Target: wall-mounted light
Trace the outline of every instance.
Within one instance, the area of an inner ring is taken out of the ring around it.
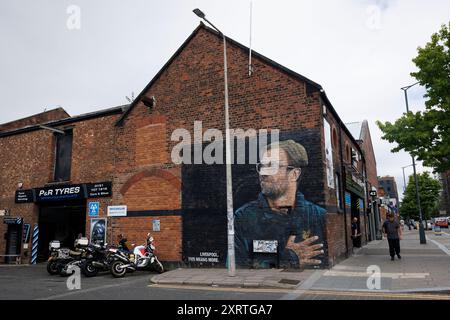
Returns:
[[[17,185],[18,189],[22,189],[23,187],[23,182],[19,182]]]
[[[154,107],[155,107],[156,103],[156,99],[155,96],[152,96],[149,98],[145,96],[144,96],[141,101],[143,102],[145,106],[146,106],[150,109]]]

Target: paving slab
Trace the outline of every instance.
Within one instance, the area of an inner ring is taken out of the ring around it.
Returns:
[[[196,268],[180,268],[151,277],[151,283],[157,284],[188,285],[251,288],[269,288],[301,290],[303,284],[310,283],[307,289],[365,291],[370,290],[367,285],[369,277],[373,275],[373,267],[378,268],[381,285],[379,289],[386,292],[405,291],[417,292],[429,290],[450,290],[450,235],[438,236],[428,230],[427,235],[427,245],[420,244],[418,230],[405,230],[401,246],[402,260],[390,261],[387,239],[374,241],[359,249],[350,257],[328,270],[321,270],[319,277],[314,269],[298,270],[268,269],[236,269],[236,277],[230,277],[226,268]]]

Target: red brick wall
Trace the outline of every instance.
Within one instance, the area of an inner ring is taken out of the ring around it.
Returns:
[[[178,128],[185,128],[192,132],[194,121],[203,121],[203,129],[214,128],[224,130],[223,104],[224,99],[222,42],[220,38],[201,28],[196,35],[145,93],[147,97],[156,96],[157,103],[151,110],[139,101],[120,128],[113,125],[119,116],[110,116],[74,123],[73,140],[72,183],[113,181],[113,197],[100,199],[100,217],[106,217],[107,205],[127,205],[130,212],[137,211],[146,212],[148,216],[136,216],[120,218],[108,218],[108,242],[116,242],[116,234],[125,233],[130,242],[142,243],[147,232],[151,232],[156,240],[160,259],[167,261],[179,261],[181,257],[183,216],[167,212],[181,209],[181,167],[171,162],[170,155],[173,146],[179,142],[171,141],[171,133]],[[322,105],[318,92],[307,95],[305,83],[255,57],[253,61],[255,72],[250,78],[247,70],[248,53],[228,42],[228,61],[231,128],[278,129],[285,132],[300,130],[317,130],[320,134],[321,145],[316,147],[320,161],[324,163]],[[13,205],[16,180],[22,171],[24,188],[39,187],[50,181],[52,175],[54,142],[51,133],[41,130],[20,135],[0,139],[1,150],[8,149],[6,154],[0,154],[0,163],[2,170],[0,189],[0,208],[8,207],[21,212],[30,210],[28,219],[36,219],[36,205]],[[334,261],[345,252],[344,229],[344,215],[330,211],[327,218],[329,222],[327,228],[330,260]],[[318,170],[314,192],[318,194],[316,203],[327,207],[336,206],[336,192],[322,187],[325,182],[325,165],[322,170]],[[152,233],[151,228],[154,219],[161,220],[161,231]],[[337,148],[334,155],[335,171],[341,169]],[[337,121],[329,114],[328,118],[333,128],[338,126]],[[90,227],[89,220],[86,225],[87,234]],[[341,138],[350,142],[348,137]],[[202,188],[201,184],[195,187]]]
[[[163,261],[181,261],[182,231],[182,216],[166,216],[158,215],[158,211],[175,210],[181,210],[181,195],[180,168],[175,166],[171,163],[168,145],[168,140],[166,117],[158,114],[152,114],[144,105],[139,111],[139,115],[128,119],[124,127],[116,127],[115,138],[116,147],[113,154],[115,163],[115,175],[113,183],[114,194],[112,202],[116,205],[127,205],[129,211],[145,211],[152,216],[138,217],[114,218],[113,229],[109,234],[114,237],[123,232],[130,242],[141,243],[145,240],[146,235],[149,231],[156,240],[158,257]],[[152,220],[160,220],[161,232],[152,232]]]
[[[117,168],[119,172],[115,185],[125,183],[130,176],[140,170],[145,170],[153,165],[160,168],[177,168],[170,162],[170,151],[177,142],[170,141],[171,134],[175,129],[184,128],[190,131],[193,137],[193,121],[202,121],[204,130],[211,128],[224,130],[223,44],[221,39],[202,28],[144,95],[149,98],[155,96],[157,103],[151,111],[140,101],[126,119],[123,127],[118,130],[118,150],[132,151],[123,157],[117,153]],[[307,97],[305,83],[296,79],[256,58],[253,61],[255,72],[252,77],[248,77],[248,53],[230,43],[227,44],[230,117],[230,128],[278,129],[285,131],[304,129],[321,128],[321,109],[318,92]],[[158,150],[165,148],[169,157],[158,157],[139,152],[139,146],[134,145],[146,140],[138,136],[145,134],[152,135]],[[146,129],[149,124],[155,124],[154,117],[160,117],[166,124],[166,145],[162,143],[159,133]],[[158,207],[160,201],[167,201],[163,195],[158,195],[159,199],[154,198],[148,208]],[[132,173],[129,169],[131,164],[139,164]],[[138,199],[127,199],[128,204],[134,203]],[[322,195],[317,198],[323,199],[323,189],[317,191]],[[316,180],[324,180],[320,173]],[[199,184],[196,188],[203,188]],[[322,199],[320,205],[325,204]]]
[[[328,248],[328,253],[329,257],[330,265],[334,265],[345,256],[346,250],[345,236],[344,217],[344,213],[327,213],[327,226]],[[350,214],[347,214],[347,222],[350,221]]]
[[[73,131],[72,164],[71,178],[73,183],[98,182],[112,180],[114,169],[114,125],[118,117],[116,114],[115,116],[103,117],[75,123]]]
[[[161,261],[181,261],[181,247],[182,221],[180,216],[152,216],[150,217],[126,217],[120,218],[118,217],[110,218],[113,228],[112,232],[110,232],[110,236],[114,238],[114,243],[116,243],[117,236],[121,233],[125,235],[128,241],[127,243],[130,248],[132,244],[141,245],[145,243],[146,236],[149,231],[154,238],[156,249],[155,253]],[[160,232],[152,232],[152,220],[160,220]]]
[[[178,142],[171,141],[171,134],[175,129],[184,128],[190,131],[193,138],[193,129],[194,121],[202,121],[204,130],[211,128],[224,130],[223,110],[224,106],[223,59],[222,39],[202,29],[198,33],[145,93],[146,97],[156,96],[156,104],[151,110],[140,101],[126,119],[122,127],[118,128],[116,137],[117,145],[115,157],[116,161],[116,174],[114,185],[117,189],[124,184],[129,184],[133,176],[142,172],[155,169],[168,170],[176,176],[181,176],[180,166],[172,164],[169,153]],[[254,62],[255,74],[249,78],[247,68],[248,54],[229,42],[228,47],[228,67],[230,118],[230,128],[253,128],[257,130],[262,128],[288,130],[319,128],[321,124],[320,107],[317,93],[312,96],[306,96],[306,84],[255,58]],[[138,202],[140,210],[157,210],[164,207],[168,202],[173,204],[166,209],[181,209],[180,190],[173,189],[161,179],[149,178],[146,184],[148,186],[157,181],[158,185],[169,188],[161,192],[155,192],[149,197],[143,182],[136,182],[141,189],[134,196],[122,195],[115,190],[117,204],[123,203],[135,208]],[[180,258],[179,249],[182,239],[182,233],[172,234],[168,243],[160,241],[160,254],[168,258]],[[179,218],[177,227],[181,231],[182,219]],[[150,223],[151,218],[147,218],[146,223]],[[165,132],[165,139],[160,135]]]
[[[350,208],[346,208],[346,214],[339,210],[333,210],[337,205],[336,190],[328,187],[325,183],[325,197],[327,206],[329,212],[327,216],[327,228],[328,242],[329,258],[332,264],[336,262],[346,254],[347,248],[350,254],[352,248],[351,229],[351,213]],[[338,173],[340,177],[341,188],[343,188],[345,183],[343,177],[342,166],[351,166],[351,158],[346,155],[346,145],[351,152],[351,148],[358,150],[358,146],[342,128],[340,129],[340,123],[328,109],[324,117],[329,122],[331,129],[331,136],[333,144],[333,153],[334,171]],[[366,228],[367,220],[363,209],[361,210],[360,219],[360,225],[362,244],[366,244]],[[358,163],[357,169],[361,174],[363,167],[363,161]],[[345,204],[345,194],[342,194],[342,207],[344,210]],[[324,175],[326,175],[326,171],[325,154],[324,157]],[[333,130],[336,130],[336,140],[333,139]],[[341,162],[341,145],[342,151],[343,162]],[[324,144],[324,135],[322,135],[322,144]],[[347,238],[346,240],[345,229],[347,230]],[[347,174],[350,174],[347,169]]]
[[[0,138],[0,209],[9,209],[11,216],[19,216],[24,217],[24,223],[28,223],[32,226],[38,222],[39,206],[35,204],[15,204],[15,193],[18,182],[23,182],[23,189],[42,187],[53,180],[55,139],[52,132],[45,130],[39,130]],[[73,139],[71,177],[71,184],[107,181],[111,181],[113,177],[113,170],[114,166],[113,151],[114,125],[119,116],[114,115],[69,124],[73,127]],[[101,199],[89,199],[89,201],[100,201],[100,217],[106,216],[106,207],[112,203],[112,199],[103,198]],[[6,242],[2,236],[0,240],[0,252],[4,253]],[[7,233],[7,225],[0,222],[0,234]],[[22,250],[24,261],[30,258],[30,248],[26,257],[24,249]],[[90,226],[89,218],[87,218],[86,227],[86,234],[89,234]]]
[[[18,183],[22,181],[24,190],[37,186],[41,186],[48,182],[49,170],[49,166],[52,156],[51,149],[53,145],[53,135],[47,131],[40,130],[29,133],[0,138],[0,209],[9,209],[11,217],[24,217],[24,223],[28,223],[32,226],[37,223],[38,213],[38,207],[34,204],[15,204],[15,193]],[[6,242],[3,236],[7,231],[7,225],[0,219],[0,252],[4,255],[6,248]]]
[[[149,231],[156,240],[160,259],[164,261],[181,261],[181,249],[182,221],[181,216],[153,216],[151,217],[130,217],[120,219],[120,230],[125,233],[128,239],[137,243],[142,242]],[[132,184],[123,195],[123,203],[128,204],[128,211],[165,210],[181,209],[181,198],[180,185],[172,182],[170,179],[160,174],[155,173],[152,175],[146,176]],[[160,220],[161,231],[157,232],[152,232],[152,220]],[[114,233],[118,232],[114,229]]]
[[[58,108],[53,110],[48,111],[28,117],[3,124],[0,124],[0,132],[4,132],[9,131],[27,126],[45,123],[53,120],[57,120],[66,118],[70,117],[68,113],[62,108]]]

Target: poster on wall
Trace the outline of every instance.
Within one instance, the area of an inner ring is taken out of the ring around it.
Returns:
[[[364,200],[360,198],[358,200],[358,206],[359,212],[360,214],[364,214]]]
[[[327,183],[322,175],[321,150],[321,135],[318,129],[307,129],[281,134],[279,140],[275,141],[268,140],[258,151],[256,164],[249,161],[251,150],[251,139],[246,139],[245,164],[232,163],[232,172],[236,263],[239,267],[260,268],[322,268],[327,267],[327,244],[325,228],[326,211],[323,207],[322,192]],[[218,251],[218,261],[226,266],[227,261],[227,233],[226,174],[225,165],[211,164],[182,165],[183,244],[184,260],[192,264],[201,262],[208,263],[208,259],[200,253]],[[271,156],[272,152],[279,154],[276,163]],[[304,254],[304,248],[308,248],[308,254]],[[276,248],[266,244],[277,244]],[[262,250],[265,254],[256,254]],[[202,188],[194,187],[202,184]],[[234,159],[238,158],[235,152]]]
[[[347,208],[351,208],[351,196],[349,192],[345,192],[345,205]]]
[[[328,187],[333,189],[335,188],[334,181],[334,176],[333,157],[333,153],[331,137],[331,128],[327,120],[324,117],[324,129],[325,147],[326,163],[327,183]]]
[[[91,243],[96,243],[102,245],[104,245],[106,242],[107,218],[97,218],[95,219],[91,219],[91,224],[90,239]]]
[[[27,244],[29,242],[30,238],[30,228],[31,228],[30,224],[24,224],[23,227],[23,239],[22,239],[24,244]]]

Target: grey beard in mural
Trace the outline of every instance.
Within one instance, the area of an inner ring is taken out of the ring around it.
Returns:
[[[324,234],[326,210],[306,200],[298,188],[299,181],[303,168],[308,165],[308,158],[305,148],[300,144],[292,140],[287,140],[270,144],[263,154],[260,163],[256,165],[259,176],[261,191],[257,200],[247,203],[237,210],[235,214],[235,245],[236,261],[238,265],[259,268],[281,267],[298,268],[323,265],[325,239]],[[255,241],[260,244],[264,240],[276,245],[277,254],[263,252],[253,247]],[[273,157],[274,152],[279,156]]]

